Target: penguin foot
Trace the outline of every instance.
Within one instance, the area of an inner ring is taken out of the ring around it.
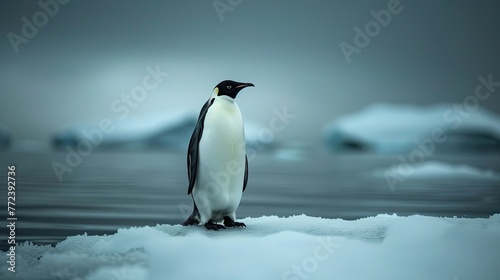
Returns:
[[[240,222],[236,222],[230,218],[226,216],[225,218],[224,216],[224,225],[227,227],[246,227],[246,225],[245,224]]]
[[[227,227],[246,227],[246,225],[244,223],[240,222],[232,222],[234,223],[226,224],[224,225]]]
[[[204,225],[206,229],[211,230],[219,231],[217,230],[221,229],[225,229],[226,228],[222,225],[214,223],[211,221],[208,222]]]

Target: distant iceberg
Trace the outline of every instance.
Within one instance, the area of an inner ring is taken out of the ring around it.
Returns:
[[[259,147],[269,147],[273,145],[274,139],[274,135],[272,138],[265,132],[270,131],[259,123],[249,120],[244,120],[245,139],[247,146],[258,148]]]
[[[8,148],[11,143],[12,139],[11,133],[10,131],[5,125],[1,124],[0,125],[0,150],[3,150]]]
[[[52,145],[57,149],[64,149],[66,146],[75,147],[82,141],[86,140],[98,143],[95,147],[101,149],[125,149],[129,150],[155,148],[180,149],[187,149],[190,137],[197,120],[196,115],[183,111],[175,111],[162,115],[154,115],[139,117],[130,117],[122,121],[117,119],[111,123],[113,127],[110,132],[103,131],[96,125],[88,125],[76,126],[64,129],[54,134],[52,141]],[[102,133],[102,138],[98,137]]]
[[[162,225],[123,229],[112,235],[92,236],[86,235],[72,236],[54,246],[28,243],[18,244],[16,251],[16,274],[7,271],[9,257],[6,252],[0,252],[0,279],[7,279],[152,280],[177,279],[252,279],[286,279],[290,280],[303,279],[406,279],[411,280],[434,279],[468,279],[497,280],[500,273],[498,262],[500,258],[500,213],[484,219],[426,217],[417,215],[406,217],[385,214],[353,221],[309,217],[304,215],[282,218],[274,216],[242,219],[247,228],[228,229],[215,232],[206,230],[201,226]]]
[[[335,150],[346,150],[369,151],[377,153],[396,152],[408,151],[414,148],[418,140],[430,139],[436,130],[441,130],[446,140],[439,144],[439,151],[461,151],[500,150],[500,118],[492,113],[479,108],[474,111],[464,113],[456,112],[453,104],[442,104],[429,106],[396,105],[384,104],[374,104],[356,113],[344,116],[330,122],[323,129],[324,138],[328,146]]]
[[[395,165],[390,167],[384,171],[378,171],[374,173],[377,175],[381,175],[394,177],[401,176],[416,179],[443,179],[452,180],[453,178],[458,179],[483,180],[500,180],[500,175],[492,170],[485,170],[475,167],[463,164],[453,164],[437,161],[427,161],[411,166],[407,166]]]
[[[157,149],[166,149],[180,151],[186,151],[194,128],[197,122],[198,114],[180,110],[164,114],[160,114],[138,117],[130,117],[122,121],[118,120],[112,122],[113,128],[110,133],[99,132],[99,126],[95,125],[85,125],[75,126],[60,130],[53,135],[52,140],[52,146],[56,149],[64,149],[68,147],[76,148],[83,140],[98,142],[98,145],[94,145],[94,148],[106,150],[134,150]],[[245,120],[245,131],[247,146],[257,147],[259,148],[272,146],[273,140],[262,136],[263,127],[255,122]],[[97,135],[102,134],[102,138]]]

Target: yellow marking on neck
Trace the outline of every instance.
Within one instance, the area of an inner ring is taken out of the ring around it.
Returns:
[[[218,96],[219,91],[218,87],[215,87],[212,92],[211,95],[211,97],[209,98],[213,98]]]

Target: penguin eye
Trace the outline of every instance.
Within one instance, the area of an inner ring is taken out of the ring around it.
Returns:
[[[231,89],[233,87],[231,85],[227,85],[227,89]]]

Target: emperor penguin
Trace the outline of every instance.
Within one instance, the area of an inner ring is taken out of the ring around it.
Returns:
[[[187,155],[187,164],[189,184],[187,194],[192,196],[194,207],[192,214],[183,224],[184,226],[201,224],[211,230],[218,230],[227,227],[245,227],[245,223],[237,222],[235,212],[241,202],[242,192],[246,189],[248,178],[248,161],[246,156],[244,126],[241,112],[235,100],[239,92],[245,87],[254,87],[253,83],[243,83],[230,80],[226,80],[219,83],[213,90],[210,97],[202,108],[190,140]]]

